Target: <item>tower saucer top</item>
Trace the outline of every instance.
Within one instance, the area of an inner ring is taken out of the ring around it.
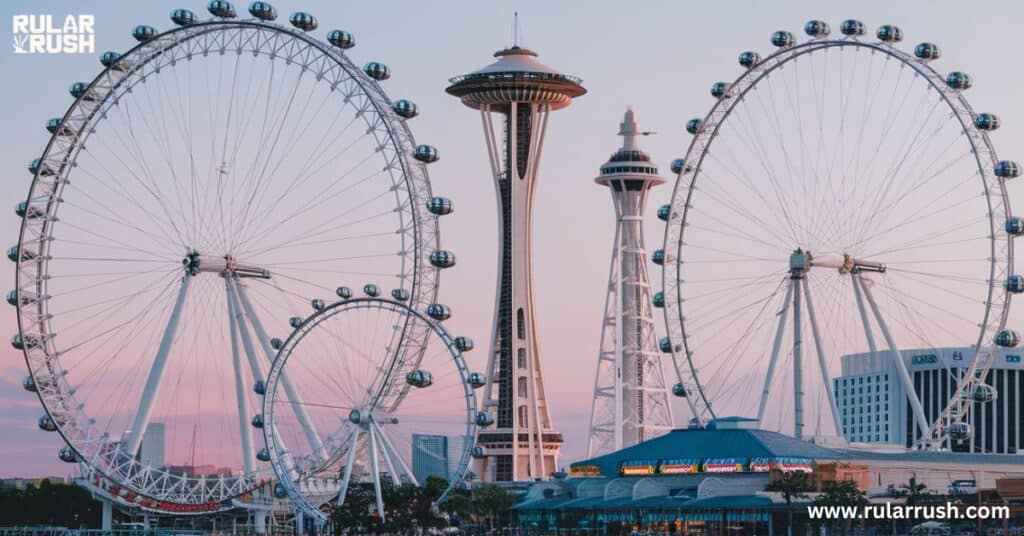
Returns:
[[[493,63],[470,73],[452,78],[446,92],[461,99],[465,105],[477,109],[483,106],[494,106],[499,112],[513,102],[548,104],[554,111],[568,106],[572,99],[587,93],[579,78],[564,74],[540,62],[536,52],[517,45],[497,51],[493,56],[499,59]]]

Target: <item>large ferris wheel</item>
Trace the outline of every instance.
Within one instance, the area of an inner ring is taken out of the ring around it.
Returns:
[[[875,40],[866,36],[863,22],[845,20],[834,37],[827,22],[808,21],[804,43],[785,30],[770,36],[776,51],[764,57],[751,50],[738,55],[743,74],[731,82],[715,82],[710,91],[716,102],[706,116],[686,123],[693,138],[685,157],[672,163],[678,178],[671,203],[662,207],[658,216],[667,222],[665,248],[654,259],[664,265],[664,293],[655,298],[665,309],[668,333],[661,349],[674,355],[679,381],[673,392],[686,400],[699,425],[724,414],[756,418],[762,427],[790,431],[800,438],[807,429],[844,436],[830,378],[838,374],[841,356],[867,351],[899,355],[904,349],[970,345],[972,349],[944,407],[927,418],[902,359],[894,359],[897,378],[907,393],[917,447],[939,448],[972,435],[965,418],[969,405],[993,400],[993,388],[983,383],[997,348],[1017,346],[1020,336],[1005,327],[1012,294],[1024,291],[1024,279],[1013,271],[1013,237],[1023,232],[1022,220],[1011,214],[1004,182],[1019,175],[1018,163],[999,159],[988,134],[1000,126],[996,114],[976,112],[964,97],[972,78],[961,70],[942,75],[932,67],[941,54],[935,43],[919,43],[910,55],[898,47],[903,31],[892,24],[878,27]]]
[[[231,507],[231,499],[267,484],[274,476],[258,433],[270,366],[280,347],[273,336],[289,334],[306,311],[325,309],[324,302],[353,295],[348,285],[368,281],[411,309],[423,309],[436,302],[438,270],[454,264],[454,255],[439,249],[437,217],[452,211],[449,200],[432,196],[425,165],[438,159],[437,149],[416,143],[405,121],[418,115],[413,102],[389,99],[379,84],[391,75],[384,63],[354,64],[346,52],[356,41],[344,30],[327,31],[325,42],[314,37],[318,19],[303,11],[290,15],[287,25],[277,23],[277,10],[267,2],[252,2],[248,18],[238,18],[232,3],[216,0],[207,5],[213,17],[202,21],[189,9],[175,9],[170,16],[176,27],[162,32],[142,24],[131,31],[138,44],[126,52],[102,54],[103,71],[91,81],[72,84],[73,103],[63,115],[46,122],[52,138],[30,168],[33,178],[27,199],[16,207],[22,223],[19,243],[8,254],[17,263],[16,287],[7,300],[17,307],[19,328],[11,343],[24,353],[29,372],[23,386],[37,393],[46,410],[38,425],[65,438],[59,459],[80,465],[114,498],[150,509],[179,512],[206,512]],[[301,385],[283,373],[272,380],[309,451],[322,453],[330,434],[305,403]],[[393,340],[385,357],[409,369],[422,356],[429,330],[408,328]],[[164,426],[162,464],[138,456],[148,428],[156,422]],[[373,384],[372,376],[352,379]]]

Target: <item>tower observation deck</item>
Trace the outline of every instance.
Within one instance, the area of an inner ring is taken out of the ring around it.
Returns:
[[[467,106],[480,111],[483,119],[485,139],[497,193],[500,236],[499,271],[494,322],[482,404],[496,413],[496,428],[479,432],[479,443],[486,451],[476,470],[482,481],[489,482],[524,481],[547,477],[556,470],[563,436],[553,428],[545,392],[536,328],[532,282],[532,210],[539,162],[550,112],[567,107],[573,99],[586,93],[579,79],[560,73],[538,61],[536,52],[517,46],[513,46],[493,54],[498,59],[493,64],[468,74],[452,78],[446,91]],[[502,129],[499,137],[495,125]]]

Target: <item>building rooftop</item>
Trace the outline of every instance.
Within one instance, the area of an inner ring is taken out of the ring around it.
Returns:
[[[484,106],[500,106],[515,102],[531,102],[545,104],[556,110],[568,106],[571,100],[586,93],[579,78],[561,73],[537,60],[537,54],[531,50],[517,46],[513,46],[494,53],[498,60],[485,67],[467,74],[451,78],[446,92],[461,99],[467,106],[478,109]]]

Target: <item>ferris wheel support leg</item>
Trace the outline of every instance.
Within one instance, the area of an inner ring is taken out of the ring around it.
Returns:
[[[807,310],[816,351],[819,368],[826,391],[834,423],[836,436],[842,437],[841,423],[834,395],[834,391],[830,382],[824,352],[810,290],[806,277],[802,281]]]
[[[378,515],[383,523],[385,519],[385,514],[382,493],[378,457],[376,435],[372,425],[367,431],[369,442],[369,452],[370,456],[372,477],[375,493],[376,506]]]
[[[256,355],[247,324],[244,320],[244,314],[238,296],[238,288],[233,279],[228,279],[228,285],[230,297],[233,304],[235,324],[237,328],[245,355],[255,381],[265,380],[265,376]]]
[[[768,368],[759,406],[758,411],[757,419],[760,424],[763,421],[775,369],[777,362],[783,335],[785,331],[793,286],[792,280],[788,281],[782,310],[779,314],[779,321],[778,326],[774,340]]]
[[[911,406],[915,421],[923,438],[927,435],[930,427],[925,416],[921,402],[914,388],[913,382],[902,358],[902,354],[881,314],[878,306],[869,287],[861,281],[863,292],[893,356],[898,374]]]
[[[861,288],[862,283],[857,273],[851,271],[850,275],[859,312],[867,341],[869,351],[873,354],[877,352],[877,346],[874,337],[872,333],[867,311],[865,306]]]
[[[377,441],[380,452],[384,459],[385,465],[388,470],[388,477],[396,487],[401,485],[400,479],[393,462],[388,446],[388,441],[384,434],[382,429],[376,422],[372,422],[370,426],[375,428],[375,437]]]
[[[360,434],[360,429],[357,425],[351,434],[349,444],[349,449],[343,473],[341,485],[339,492],[337,503],[339,507],[343,505],[346,497],[349,484],[351,477],[358,445],[358,441]]]
[[[289,399],[291,407],[297,418],[312,451],[324,457],[322,440],[298,393],[286,372],[282,370],[280,380],[285,392]],[[248,297],[244,286],[234,285],[243,310],[251,323],[264,352],[270,362],[274,361],[277,352],[270,346],[270,340]]]
[[[133,421],[128,442],[125,447],[125,451],[132,456],[138,451],[150,420],[154,402],[160,387],[166,369],[167,361],[180,321],[182,311],[187,295],[192,276],[187,274],[182,279],[181,285],[156,355],[144,388],[138,410]]]
[[[419,483],[415,476],[406,462],[399,454],[395,448],[389,437],[381,427],[376,422],[372,423],[377,427],[379,434],[384,445],[391,455],[398,463],[404,474],[412,485],[419,486]]]
[[[793,368],[794,410],[794,437],[802,440],[804,426],[803,413],[803,401],[804,397],[803,386],[802,339],[801,296],[801,279],[793,279],[793,355]]]
[[[226,300],[228,312],[230,343],[232,358],[240,432],[243,463],[244,469],[248,475],[255,471],[255,463],[250,426],[248,415],[247,395],[244,383],[242,365],[239,347],[239,339],[235,304],[232,298],[231,280],[226,278],[225,283]]]

